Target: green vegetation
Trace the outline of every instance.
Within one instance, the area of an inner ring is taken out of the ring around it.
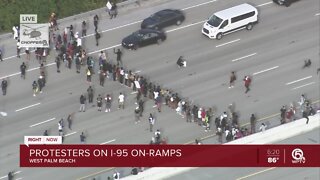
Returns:
[[[107,0],[0,0],[0,33],[7,32],[11,31],[13,25],[19,24],[20,14],[38,14],[38,23],[44,23],[48,22],[50,14],[54,11],[57,15],[58,19],[69,16],[99,8],[105,7]],[[119,2],[124,0],[111,0],[114,2]]]

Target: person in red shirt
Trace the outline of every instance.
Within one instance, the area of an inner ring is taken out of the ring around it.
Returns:
[[[248,76],[244,76],[246,77],[242,80],[244,80],[244,84],[246,89],[245,93],[246,93],[251,89],[249,87],[251,83],[251,78]]]

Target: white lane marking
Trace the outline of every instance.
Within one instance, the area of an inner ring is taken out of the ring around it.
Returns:
[[[111,140],[100,144],[101,145],[107,144],[113,142],[117,140],[115,139]]]
[[[242,180],[247,178],[253,176],[263,173],[267,171],[269,171],[276,168],[277,167],[273,167],[271,168],[270,168],[260,171],[250,174],[249,175],[238,178],[235,180]]]
[[[22,178],[18,178],[15,180],[20,180],[24,178]]]
[[[258,53],[254,53],[247,55],[233,60],[231,61],[234,62],[235,62],[245,58],[253,56],[257,54]]]
[[[315,16],[319,16],[320,14],[320,13],[316,13],[318,14],[315,14]]]
[[[31,105],[18,109],[14,111],[17,112],[18,112],[22,110],[36,106],[42,104],[40,103],[36,103],[36,104]]]
[[[285,84],[288,85],[301,81],[311,78],[313,77],[311,76],[307,76],[309,77],[302,78],[288,83]]]
[[[29,127],[33,127],[44,123],[49,122],[56,119],[57,118],[52,118],[47,120],[34,124],[29,126]]]
[[[219,47],[232,43],[239,41],[241,39],[235,39],[237,40],[230,41],[226,43],[218,45],[215,47]]]
[[[16,73],[14,73],[6,76],[0,77],[0,79],[1,79],[14,76],[16,75],[20,75],[22,73],[18,72]],[[39,67],[35,67],[37,68],[32,68],[27,70],[27,72],[33,71],[41,68]],[[44,66],[47,67],[48,67],[53,65],[57,63],[51,63]]]
[[[108,29],[102,31],[99,33],[102,33],[118,29],[129,26],[135,24],[142,22],[142,20],[139,20],[137,21],[123,25]],[[93,34],[90,34],[86,36],[83,37],[89,37],[95,35],[95,33],[91,33]]]
[[[137,94],[139,92],[135,91],[133,92],[129,93],[131,94]]]
[[[88,53],[89,55],[92,54],[102,51],[106,50],[120,46],[122,45],[120,44],[116,44],[118,45],[114,45],[110,47],[105,48],[98,50]]]
[[[73,132],[65,135],[64,136],[66,137],[74,134],[78,132]]]
[[[195,5],[187,7],[182,9],[183,11],[186,10],[200,6],[211,3],[215,2],[217,0],[214,0],[210,1],[202,3]]]
[[[312,82],[310,83],[304,84],[304,85],[293,88],[290,90],[295,90],[306,86],[314,84],[316,82]]]
[[[166,31],[166,33],[168,33],[182,29],[192,26],[202,23],[206,22],[204,21],[201,21],[193,23],[177,28]]]
[[[256,6],[257,7],[259,7],[273,3],[271,2],[266,2],[268,3],[264,3]]]
[[[141,71],[142,70],[138,70],[133,73],[140,73]]]
[[[23,171],[16,171],[18,172],[14,172],[13,175],[21,173]],[[6,176],[0,177],[0,179],[4,179],[8,177],[7,174]]]
[[[280,67],[278,66],[274,66],[274,67],[263,70],[255,73],[253,73],[253,75],[257,75],[261,73],[269,71]]]

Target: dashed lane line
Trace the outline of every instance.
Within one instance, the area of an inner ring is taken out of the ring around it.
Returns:
[[[240,180],[247,179],[247,178],[263,173],[274,169],[277,167],[273,167],[271,168],[265,169],[261,171],[256,172],[242,177],[236,179],[236,180]]]
[[[309,77],[305,77],[291,82],[286,83],[286,85],[294,84],[294,83],[302,81],[313,77],[311,76],[307,76]]]
[[[111,140],[106,142],[101,143],[100,145],[108,144],[112,142],[116,141],[116,139]]]
[[[31,127],[32,127],[40,125],[44,123],[52,121],[56,119],[57,118],[53,118],[46,120],[35,124],[28,126]]]
[[[35,103],[37,104],[33,104],[19,109],[15,110],[15,112],[18,112],[29,108],[42,104],[40,103]]]
[[[306,84],[290,89],[293,90],[294,90],[307,86],[314,84],[315,84],[315,82],[311,82]]]
[[[256,6],[256,7],[260,7],[266,5],[273,3],[274,2],[269,1],[271,2],[264,3]]]
[[[239,41],[241,39],[235,39],[237,40],[230,41],[216,46],[216,47],[220,47],[226,45]]]
[[[270,68],[257,72],[253,73],[253,75],[256,75],[269,71],[279,68],[279,66],[275,66]]]
[[[69,133],[63,136],[65,137],[78,133],[76,132],[71,132],[73,133]]]
[[[250,57],[255,55],[258,53],[254,53],[247,55],[233,60],[231,61],[234,62]]]

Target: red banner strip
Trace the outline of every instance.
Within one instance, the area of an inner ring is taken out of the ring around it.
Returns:
[[[20,166],[23,167],[320,167],[320,145],[31,145],[28,147],[25,145],[20,145]]]

